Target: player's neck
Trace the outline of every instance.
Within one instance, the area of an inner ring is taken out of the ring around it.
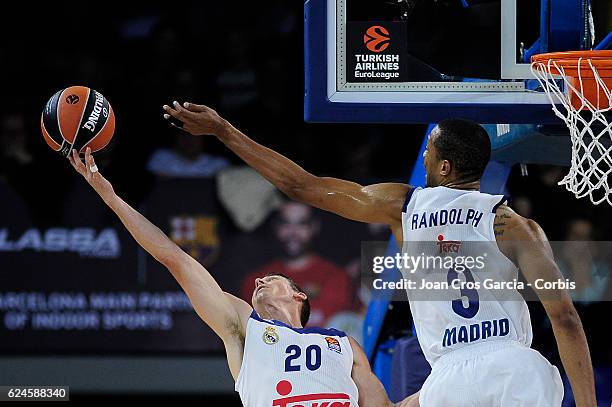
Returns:
[[[265,319],[269,319],[279,321],[285,324],[295,328],[303,328],[298,317],[292,315],[290,311],[285,308],[281,308],[276,306],[272,304],[266,304],[262,313],[266,315],[259,315]]]
[[[449,188],[465,190],[469,190],[480,191],[480,180],[475,181],[453,180],[444,181],[439,185]]]

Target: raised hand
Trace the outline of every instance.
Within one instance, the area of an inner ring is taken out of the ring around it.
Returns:
[[[75,170],[84,177],[87,182],[93,187],[96,192],[104,198],[106,195],[114,192],[112,186],[109,181],[104,178],[100,173],[95,162],[94,158],[91,153],[91,149],[88,147],[85,154],[85,162],[83,162],[75,149],[72,150],[71,155],[68,156],[69,161]]]
[[[216,111],[204,105],[199,105],[186,102],[182,105],[175,101],[172,106],[164,105],[163,108],[165,112],[164,117],[173,126],[188,132],[193,135],[218,135],[228,124],[225,120],[218,115]]]

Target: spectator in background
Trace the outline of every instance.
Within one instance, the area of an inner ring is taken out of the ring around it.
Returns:
[[[175,146],[171,149],[159,149],[153,153],[147,165],[149,171],[158,176],[180,178],[194,178],[213,177],[220,171],[228,167],[230,163],[224,158],[207,154],[203,152],[203,147],[204,139],[194,137],[181,133],[175,137]]]
[[[516,213],[524,217],[529,218],[533,218],[533,206],[530,198],[526,196],[521,195],[512,198],[512,206]]]
[[[25,126],[25,120],[22,113],[11,113],[2,118],[0,124],[0,153],[1,157],[0,164],[0,173],[10,177],[12,175],[18,175],[21,170],[31,165],[34,160],[26,145],[27,136]]]
[[[246,277],[243,281],[242,296],[245,300],[251,298],[254,288],[255,278],[262,277],[271,273],[278,273],[286,275],[292,279],[302,288],[308,296],[311,304],[311,316],[308,325],[317,326],[325,326],[330,317],[336,313],[350,308],[351,296],[349,278],[344,270],[330,261],[325,259],[311,251],[311,246],[320,229],[320,223],[314,216],[312,208],[304,204],[293,202],[286,202],[280,208],[274,223],[274,232],[284,251],[284,257],[272,261]]]
[[[231,115],[237,115],[237,117],[250,116],[252,110],[259,98],[257,75],[249,55],[250,50],[248,39],[245,34],[235,31],[228,36],[226,47],[225,45],[224,49],[226,56],[227,64],[216,77],[216,85],[219,96],[219,109]]]
[[[5,211],[4,215],[9,219],[17,221],[26,219],[27,216],[22,199],[29,199],[33,197],[31,185],[35,178],[35,172],[33,166],[33,157],[26,145],[26,137],[25,120],[22,113],[10,113],[0,118],[0,203]],[[7,226],[3,222],[2,226]]]
[[[571,291],[575,301],[586,303],[596,302],[603,299],[610,284],[610,269],[608,265],[598,259],[598,246],[592,243],[594,236],[593,225],[590,220],[581,218],[569,220],[559,263],[559,266],[565,277],[576,283],[576,289]]]
[[[291,3],[284,0],[271,0],[259,5],[262,9],[257,18],[257,25],[256,23],[257,32],[264,32],[268,34],[268,37],[278,41],[279,37],[281,39],[294,33],[298,30],[300,22],[299,15],[296,11],[295,7],[292,7]]]
[[[33,156],[27,145],[28,135],[26,128],[26,121],[23,113],[19,112],[9,113],[0,118],[0,177],[4,177],[7,181],[31,206],[36,207],[38,203],[36,196],[37,192],[36,188],[31,187],[39,182],[42,174],[35,167],[35,161]]]

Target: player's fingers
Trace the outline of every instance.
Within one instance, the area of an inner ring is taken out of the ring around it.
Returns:
[[[80,163],[82,167],[83,175],[87,178],[85,179],[89,179],[91,174],[90,175],[89,167],[87,163],[87,149],[86,152],[85,156],[83,160],[82,161],[79,155],[79,163]]]
[[[190,112],[180,107],[176,101],[175,103],[180,109],[180,110],[175,107],[167,106],[169,105],[164,105],[163,108],[167,113],[166,113],[169,117],[164,116],[167,120],[176,122],[174,123],[176,124],[184,123],[191,120],[195,117],[195,113]]]
[[[72,154],[68,154],[68,156],[67,157],[69,162],[74,169],[77,170],[76,164],[75,163],[72,157]]]
[[[91,148],[87,146],[85,159],[87,170],[89,175],[92,175],[98,171],[98,170],[93,157],[91,153]]]
[[[168,114],[167,120],[168,119],[171,117],[181,120],[183,117],[183,115],[178,111],[174,109],[170,106],[168,105],[164,105],[163,108],[166,113],[167,114],[164,115],[165,119]]]
[[[183,107],[187,110],[193,112],[204,112],[211,109],[204,105],[200,105],[188,102],[184,102],[186,103],[183,103]]]
[[[75,168],[80,174],[85,175],[86,171],[85,167],[80,158],[76,149],[72,149],[72,159],[74,163]]]
[[[74,169],[80,170],[80,168],[78,164],[79,159],[75,149],[72,149],[70,153],[72,165],[76,168]]]
[[[171,125],[176,128],[183,131],[188,131],[183,125],[182,123],[176,124],[176,123],[171,121],[170,124]]]
[[[182,119],[184,121],[197,119],[197,114],[191,111],[184,108],[181,104],[176,101],[173,102],[173,107],[178,113]]]
[[[177,119],[172,116],[168,114],[164,114],[163,116],[169,123],[175,127],[180,128],[182,128],[184,124],[180,119]]]

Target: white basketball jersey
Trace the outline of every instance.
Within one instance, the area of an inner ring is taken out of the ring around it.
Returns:
[[[235,386],[245,407],[291,407],[295,406],[312,407],[320,406],[337,407],[358,407],[358,390],[351,377],[353,362],[353,352],[346,334],[335,329],[309,328],[293,328],[279,321],[262,319],[254,310],[247,324],[244,352],[241,368]]]
[[[499,299],[495,293],[484,288],[484,280],[493,277],[499,281],[512,281],[518,279],[518,269],[497,247],[494,231],[495,210],[506,200],[504,196],[450,188],[440,186],[431,188],[416,188],[408,194],[402,213],[403,253],[417,257],[423,245],[434,246],[436,253],[451,252],[465,256],[478,257],[485,246],[489,247],[485,265],[481,270],[473,269],[462,273],[462,280],[479,282],[481,288],[470,292],[452,288],[449,292],[456,299],[432,300],[423,297],[415,298],[414,290],[407,290],[411,310],[419,342],[426,358],[432,365],[442,356],[457,349],[488,341],[507,340],[515,341],[529,347],[532,339],[532,330],[527,305],[516,290],[510,290],[517,295],[511,301],[506,298]],[[426,276],[428,269],[416,270],[416,275]],[[451,281],[450,273],[455,271],[448,269],[449,275],[441,278]]]

